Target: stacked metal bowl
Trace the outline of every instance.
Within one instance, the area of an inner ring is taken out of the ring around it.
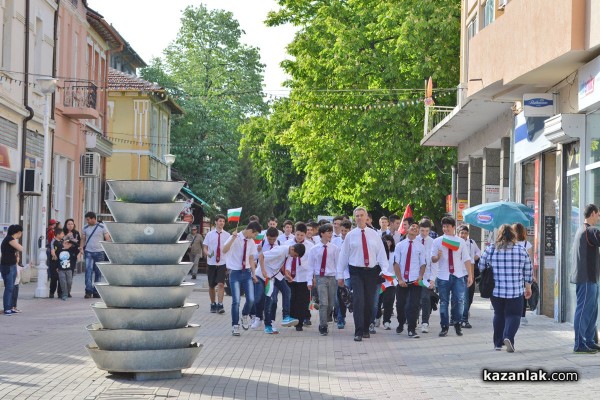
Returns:
[[[86,327],[96,344],[86,348],[99,369],[122,373],[131,373],[136,380],[174,378],[181,377],[181,370],[190,367],[203,346],[192,342],[200,326],[188,323],[198,305],[184,302],[193,290],[194,284],[182,282],[193,264],[180,262],[189,245],[188,241],[178,241],[188,225],[184,222],[175,222],[185,203],[175,201],[176,196],[184,182],[155,181],[107,181],[118,199],[106,202],[116,222],[105,222],[113,242],[101,243],[110,261],[97,264],[108,283],[97,283],[96,287],[103,301],[91,305],[99,321]]]

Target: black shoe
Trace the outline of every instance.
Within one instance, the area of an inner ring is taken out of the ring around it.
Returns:
[[[49,298],[54,298],[54,294],[50,293],[49,296]]]
[[[197,277],[197,275],[193,274],[191,278],[191,279],[195,280]]]
[[[94,298],[98,298],[98,299],[102,297],[97,293],[95,293],[91,296]]]
[[[419,338],[419,335],[414,331],[409,331],[408,333],[408,337],[411,338]]]
[[[600,347],[599,345],[595,343],[590,343],[592,344],[587,345],[587,347],[594,350],[599,350],[600,352]]]
[[[462,324],[458,323],[454,325],[456,333],[457,336],[461,336],[463,335],[461,325]]]
[[[467,321],[461,323],[462,328],[471,329],[472,327],[472,325]]]
[[[403,326],[399,325],[396,329],[396,333],[399,334],[401,334],[402,333],[404,329],[403,330]]]
[[[303,327],[301,326],[297,326],[295,327],[296,331],[303,331]]]
[[[86,299],[92,298],[92,295],[88,293],[87,292],[84,296],[85,300]]]
[[[303,322],[303,325],[307,326],[311,326],[312,324],[310,320],[309,319],[305,319]]]
[[[319,332],[321,336],[326,336],[328,334],[328,330],[326,325],[324,326],[319,326]]]
[[[217,312],[220,314],[224,314],[225,312],[224,307],[222,303],[218,303],[217,306]]]
[[[211,303],[210,310],[211,313],[216,313],[217,311],[217,304],[215,303]]]
[[[372,323],[371,325],[370,323],[369,329],[369,333],[371,334],[375,334],[377,333],[375,329],[375,325]]]
[[[440,333],[439,334],[440,337],[444,337],[447,336],[448,332],[448,327],[446,326],[444,327],[442,327],[442,329]]]
[[[364,332],[362,337],[365,338],[370,338],[370,333],[366,332]]]
[[[362,341],[362,336],[358,335],[356,335],[355,337],[354,335],[354,340],[355,342],[359,342]]]
[[[584,347],[574,350],[574,353],[579,354],[595,354],[599,351],[598,350],[589,348],[590,347]]]
[[[68,294],[68,298],[72,298],[72,295],[70,294]]]

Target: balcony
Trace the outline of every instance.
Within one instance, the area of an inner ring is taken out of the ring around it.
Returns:
[[[92,83],[87,83],[80,81],[65,81],[63,91],[63,115],[75,119],[95,119],[99,118],[99,113],[96,109],[97,91],[97,87]]]
[[[591,6],[590,15],[586,13],[586,0],[562,0],[558,1],[536,0],[513,0],[507,4],[504,13],[492,23],[481,30],[468,43],[468,88],[467,97],[498,101],[512,101],[521,99],[524,93],[538,91],[551,87],[594,57],[595,52],[590,50],[597,40],[593,21],[600,17],[600,6]]]

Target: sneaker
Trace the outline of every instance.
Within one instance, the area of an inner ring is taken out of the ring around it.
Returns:
[[[337,322],[337,328],[340,329],[344,329],[345,327],[345,321],[340,320],[340,321]]]
[[[49,294],[49,298],[54,298],[54,294]]]
[[[515,351],[514,346],[511,341],[510,339],[506,338],[504,340],[504,344],[505,344],[507,348],[507,352],[512,353]]]
[[[21,310],[14,308],[16,309],[12,309],[11,311],[14,315],[16,313],[21,313]]]
[[[365,338],[370,338],[370,333],[366,332],[364,332],[362,337]]]
[[[502,349],[502,347],[494,347],[494,350],[497,351],[501,351]]]
[[[279,332],[273,321],[272,323],[271,328],[275,334],[279,333]]]
[[[525,326],[528,325],[528,321],[526,317],[521,317],[521,321],[520,324]]]
[[[249,328],[249,316],[247,315],[242,315],[241,321],[241,325],[244,330],[248,330]]]
[[[599,345],[595,343],[592,343],[586,346],[591,349],[600,350],[600,346]],[[12,312],[20,312],[18,311],[12,310],[14,311]]]
[[[282,321],[281,325],[285,327],[289,327],[298,325],[299,321],[300,320],[292,318],[288,316],[282,320]]]
[[[411,338],[417,338],[421,337],[415,332],[417,331],[409,331],[408,333],[408,337]]]
[[[239,325],[234,325],[232,331],[232,336],[240,336],[240,329]]]
[[[303,327],[301,326],[295,326],[296,331],[303,331]]]
[[[583,347],[575,350],[574,349],[574,353],[579,354],[595,354],[599,351],[598,350],[589,348],[587,347]]]
[[[467,321],[465,321],[461,323],[461,327],[463,328],[470,329],[472,328],[472,325]]]
[[[399,334],[401,334],[403,331],[404,330],[402,325],[399,325],[396,329],[396,333]]]
[[[250,328],[254,330],[259,329],[261,326],[263,322],[259,317],[255,317],[252,323]]]
[[[102,297],[97,293],[95,293],[91,296],[94,298],[98,298],[98,299]]]
[[[311,319],[306,319],[303,321],[303,325],[307,326],[311,326],[312,324],[310,320]]]
[[[72,298],[72,295],[70,294],[68,294],[68,298]]]
[[[193,274],[191,278],[193,280],[195,280],[197,277],[197,275]]]
[[[447,336],[448,332],[448,327],[446,326],[444,326],[439,334],[440,337],[444,337]]]
[[[210,308],[210,312],[212,313],[216,313],[217,311],[217,304],[215,303],[211,303]]]
[[[362,341],[362,336],[358,335],[356,335],[355,337],[354,335],[354,340],[355,342],[359,342]]]
[[[267,334],[278,334],[278,331],[273,329],[271,326],[267,326],[266,328],[265,326],[264,332]]]
[[[384,326],[384,330],[391,330],[391,323],[389,322],[384,322],[383,325]]]
[[[375,334],[377,333],[375,329],[375,324],[373,323],[371,323],[369,327],[369,333],[371,334]]]
[[[429,331],[429,324],[427,323],[423,323],[421,327],[421,332],[424,333],[428,333]]]
[[[217,310],[218,314],[224,314],[225,312],[224,307],[222,303],[217,303]]]
[[[380,327],[381,321],[381,317],[379,318],[377,318],[375,323],[375,327]]]
[[[326,336],[328,333],[328,329],[326,325],[322,325],[318,327],[319,331],[319,334],[322,336]]]
[[[87,292],[84,296],[85,299],[89,299],[92,298],[92,295],[88,293]]]
[[[11,311],[13,310],[5,310],[4,313],[4,315],[9,316],[14,315],[15,313]]]
[[[455,327],[455,331],[457,336],[461,336],[463,335],[461,325],[460,323],[457,323],[453,326]]]
[[[68,300],[67,299],[67,296],[63,296],[60,298],[64,301]]]

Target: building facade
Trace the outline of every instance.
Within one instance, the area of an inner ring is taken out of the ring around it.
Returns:
[[[600,3],[592,0],[463,0],[461,22],[461,74],[457,92],[457,107],[426,107],[426,125],[422,145],[458,147],[458,160],[454,206],[474,206],[482,203],[504,199],[523,203],[535,209],[535,225],[528,230],[529,240],[534,246],[534,268],[541,292],[539,312],[560,322],[573,321],[574,301],[574,286],[567,281],[572,267],[571,249],[574,232],[584,219],[579,211],[589,202],[600,203],[600,187],[595,176],[600,177],[600,156],[596,149],[600,141],[598,111],[600,107],[600,90],[593,84],[600,74]],[[490,237],[486,233],[473,228],[473,237],[483,243]]]

